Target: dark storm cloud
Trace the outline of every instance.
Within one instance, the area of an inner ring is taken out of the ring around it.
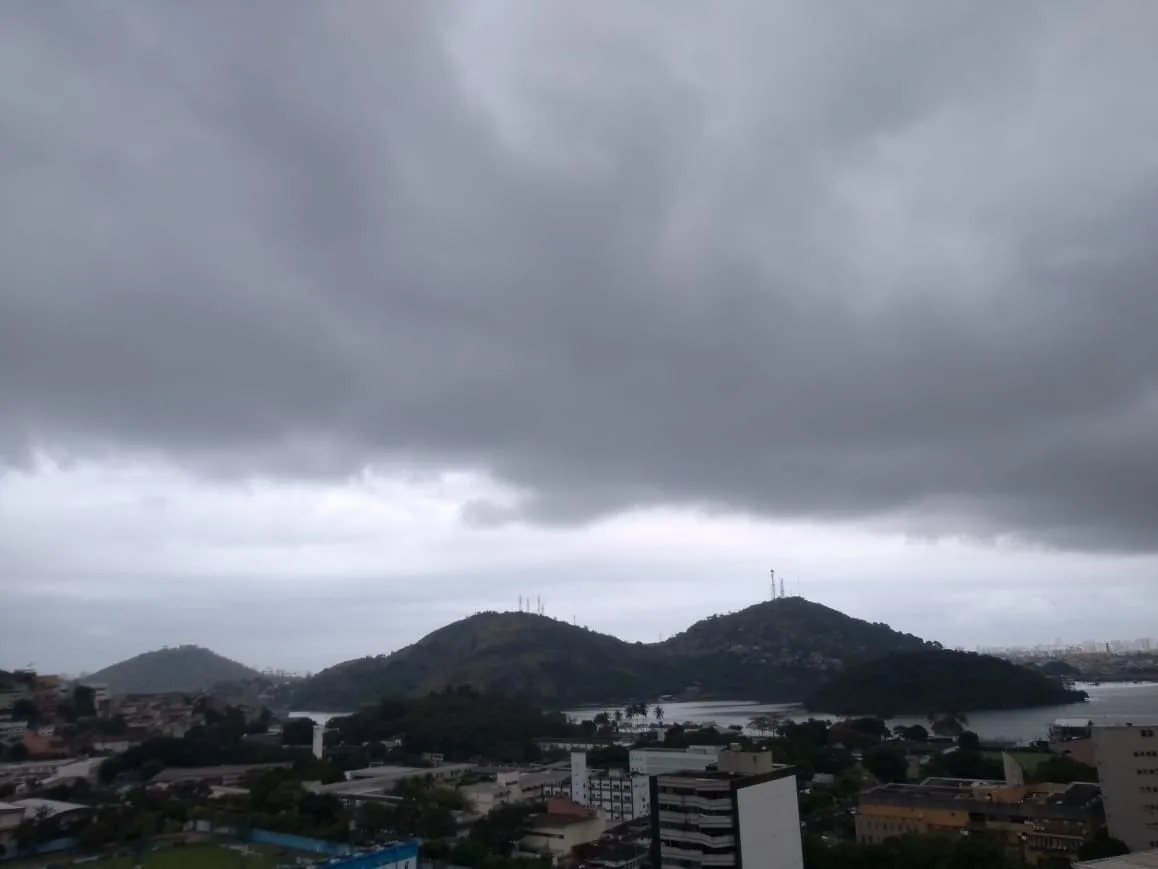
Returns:
[[[1158,14],[1152,3],[840,3],[519,6],[277,2],[9,3],[0,16],[0,450],[14,462],[44,448],[64,455],[147,451],[214,473],[341,474],[378,462],[484,467],[527,493],[526,512],[542,521],[573,522],[638,504],[675,503],[817,518],[894,516],[929,533],[1009,533],[1070,547],[1153,550],[1158,544],[1158,246],[1158,106],[1149,90],[1158,70],[1150,39]],[[473,502],[469,520],[502,522],[508,508]]]

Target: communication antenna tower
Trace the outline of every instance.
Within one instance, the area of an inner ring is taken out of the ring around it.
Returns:
[[[773,600],[776,598],[776,593],[775,570],[771,568],[770,573],[771,582],[770,585],[770,599]]]
[[[519,607],[518,605],[519,612],[523,612],[523,598],[521,594],[519,597]]]
[[[780,598],[786,597],[784,582],[784,578],[780,578]]]

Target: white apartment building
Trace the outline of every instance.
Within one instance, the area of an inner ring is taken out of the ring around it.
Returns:
[[[586,752],[576,751],[571,754],[571,800],[579,805],[594,809],[603,817],[618,821],[625,821],[647,816],[650,812],[648,777],[620,769],[602,769],[588,768]]]
[[[1111,836],[1121,840],[1133,851],[1158,848],[1158,734],[1158,723],[1147,725],[1096,726],[1092,729],[1095,757],[1102,791],[1108,830]]]
[[[651,817],[652,845],[651,863],[657,869],[803,869],[803,860],[797,789],[793,767],[774,764],[770,753],[742,753],[721,751],[718,770],[674,772],[651,778],[651,801],[655,808]]]
[[[719,746],[700,746],[686,749],[672,749],[656,748],[632,749],[629,753],[628,769],[596,769],[588,767],[586,751],[574,751],[571,755],[570,799],[577,804],[597,810],[601,816],[618,821],[627,821],[648,816],[651,812],[650,778],[657,775],[686,770],[704,770],[716,764],[720,751]]]

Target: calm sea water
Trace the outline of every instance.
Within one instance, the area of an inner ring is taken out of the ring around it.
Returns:
[[[1050,723],[1059,718],[1091,719],[1097,724],[1158,722],[1158,683],[1107,683],[1099,685],[1077,684],[1089,694],[1089,702],[1050,707],[1005,711],[976,712],[969,715],[969,728],[985,739],[1025,743],[1046,737]],[[752,716],[774,713],[785,719],[805,720],[810,717],[832,720],[832,716],[810,714],[797,705],[767,704],[745,701],[663,703],[665,723],[699,723],[714,722],[721,727],[736,725],[746,726]],[[926,723],[924,716],[900,716],[889,721],[889,725]],[[578,720],[592,717],[600,708],[572,710],[566,713]]]

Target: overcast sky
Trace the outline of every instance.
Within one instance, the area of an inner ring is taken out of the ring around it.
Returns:
[[[767,596],[767,570],[776,567],[794,593],[955,646],[1158,635],[1158,59],[1154,0],[619,2],[310,2],[306,0],[59,0],[0,4],[0,665],[78,672],[168,643],[195,642],[254,665],[308,669],[397,648],[452,619],[541,595],[547,613],[630,639],[650,640]]]

